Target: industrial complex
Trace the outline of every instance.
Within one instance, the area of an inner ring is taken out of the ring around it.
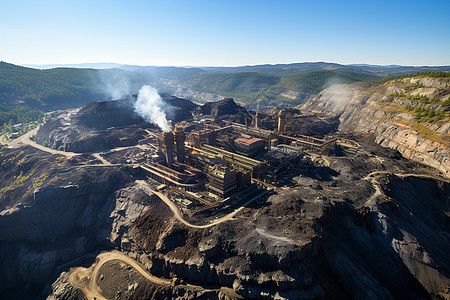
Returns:
[[[258,111],[250,124],[242,124],[218,118],[211,118],[199,120],[186,121],[176,124],[174,130],[161,133],[149,130],[149,141],[152,145],[152,150],[146,153],[146,158],[139,166],[141,171],[158,190],[166,192],[169,197],[183,207],[203,206],[212,207],[231,204],[254,194],[259,190],[275,185],[280,174],[306,164],[310,162],[308,152],[330,153],[336,148],[336,139],[331,138],[323,139],[299,134],[292,124],[292,119],[285,110],[281,110],[271,124],[260,120]]]

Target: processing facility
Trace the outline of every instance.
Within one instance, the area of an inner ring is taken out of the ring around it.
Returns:
[[[174,130],[154,135],[156,140],[154,150],[147,154],[147,160],[140,165],[141,171],[153,182],[158,185],[158,189],[163,189],[181,199],[189,199],[189,202],[213,206],[219,203],[227,203],[227,199],[235,199],[246,191],[253,190],[258,186],[275,182],[279,173],[309,162],[305,157],[305,151],[316,151],[323,152],[336,147],[336,139],[327,140],[304,135],[294,135],[290,133],[292,129],[292,122],[285,118],[288,114],[282,109],[276,116],[276,122],[272,121],[275,129],[271,130],[262,128],[268,123],[260,118],[259,112],[255,115],[252,126],[224,120],[217,120],[213,119],[189,122],[185,121],[177,125]]]

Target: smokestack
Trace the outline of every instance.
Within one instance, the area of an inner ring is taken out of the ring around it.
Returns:
[[[255,117],[255,128],[259,128],[260,127],[259,124],[259,103],[258,103],[256,112]]]
[[[177,156],[177,160],[179,163],[183,163],[185,158],[185,140],[186,138],[184,130],[181,126],[176,126],[174,134],[175,139]]]
[[[168,131],[170,132],[163,132],[163,142],[165,150],[166,158],[166,162],[167,166],[171,168],[173,163],[173,157],[174,137],[172,133],[172,132]]]
[[[284,110],[280,110],[278,116],[278,133],[284,133],[285,119],[286,114]]]

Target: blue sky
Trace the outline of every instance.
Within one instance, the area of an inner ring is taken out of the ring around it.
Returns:
[[[205,66],[224,66],[321,61],[349,64],[356,63],[418,65],[450,65],[450,0],[411,1],[337,1],[242,0],[238,1],[193,0],[177,1],[166,0],[152,1],[120,1],[108,0],[46,1],[0,0],[0,60],[18,64],[49,64],[107,62],[146,65]]]

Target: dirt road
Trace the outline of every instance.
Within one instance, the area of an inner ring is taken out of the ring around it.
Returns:
[[[202,225],[196,225],[189,222],[184,219],[181,214],[177,206],[169,199],[162,193],[156,191],[152,189],[148,183],[142,180],[137,180],[136,183],[146,186],[152,193],[156,195],[167,204],[172,211],[174,215],[174,217],[187,226],[194,228],[198,228],[202,229],[211,227],[216,225],[233,219],[234,216],[242,210],[249,204],[269,192],[267,190],[257,195],[246,202],[234,211],[208,224]]]
[[[52,149],[48,147],[44,146],[33,141],[29,138],[37,132],[39,128],[38,127],[24,134],[16,139],[12,141],[7,143],[9,147],[15,148],[20,147],[24,145],[28,145],[40,150],[47,152],[51,154],[62,155],[68,158],[71,158],[75,156],[79,156],[85,154],[92,154],[96,158],[102,162],[98,165],[110,166],[114,166],[100,155],[101,152],[91,153],[79,153],[63,151]],[[128,147],[120,147],[120,150],[126,148]]]
[[[101,292],[98,287],[96,280],[101,266],[110,261],[117,260],[124,262],[132,267],[147,279],[156,284],[161,285],[171,285],[171,280],[161,278],[154,276],[147,271],[143,265],[130,257],[118,251],[114,250],[110,252],[104,252],[97,256],[97,261],[89,268],[78,267],[71,270],[69,277],[69,281],[71,285],[82,290],[83,292],[89,300],[94,299],[107,299],[102,296]]]
[[[376,204],[376,199],[384,194],[381,189],[381,187],[376,177],[377,175],[386,174],[392,174],[400,178],[411,177],[415,177],[429,179],[440,180],[449,182],[448,181],[448,179],[430,175],[423,174],[419,174],[407,173],[406,174],[400,173],[395,173],[388,171],[374,171],[365,176],[365,177],[361,179],[370,182],[375,190],[374,194],[366,201],[366,205],[368,206],[372,206]]]

